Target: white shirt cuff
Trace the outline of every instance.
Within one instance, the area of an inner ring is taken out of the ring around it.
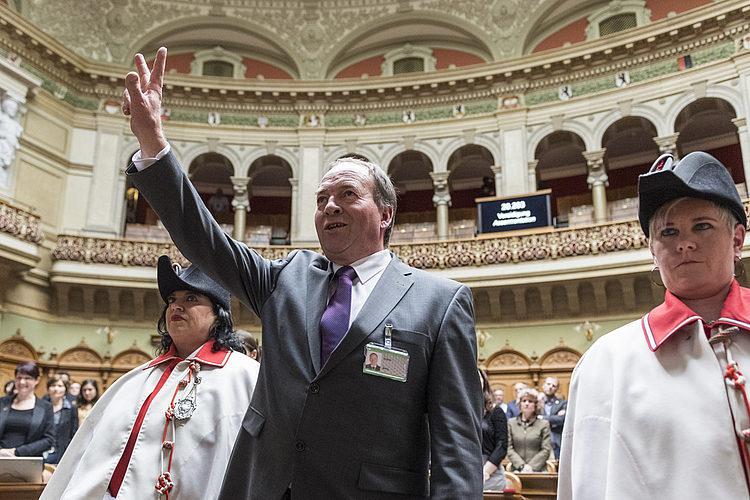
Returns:
[[[141,150],[139,150],[133,155],[132,160],[137,170],[141,171],[145,169],[164,157],[169,152],[171,148],[169,142],[166,147],[159,152],[154,158],[141,158]]]

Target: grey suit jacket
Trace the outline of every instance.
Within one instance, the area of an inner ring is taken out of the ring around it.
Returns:
[[[282,260],[269,261],[225,235],[215,223],[171,153],[141,173],[129,168],[132,181],[159,215],[182,253],[262,318],[264,356],[258,383],[237,440],[220,499],[278,500],[291,483],[294,499],[482,499],[481,426],[482,394],[476,368],[476,346],[472,296],[464,285],[409,267],[394,256],[348,332],[324,366],[320,365],[319,321],[326,306],[328,284],[333,275],[330,261],[311,251],[294,251]],[[366,343],[384,343],[384,324],[393,324],[393,346],[410,352],[407,382],[402,382],[364,373]]]

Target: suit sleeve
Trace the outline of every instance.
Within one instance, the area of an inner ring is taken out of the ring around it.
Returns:
[[[525,462],[518,452],[515,450],[513,426],[509,420],[508,425],[508,430],[507,434],[508,436],[507,455],[511,462],[513,470],[518,470],[522,468]]]
[[[177,161],[171,150],[166,156],[139,173],[132,164],[126,171],[133,182],[163,222],[176,246],[185,257],[251,309],[258,315],[263,304],[273,288],[273,278],[281,269],[226,234],[215,221]]]
[[[561,406],[548,416],[544,414],[543,418],[548,421],[553,432],[562,432],[565,420],[565,415],[557,415],[556,413],[562,410],[567,410],[568,401],[563,401]]]
[[[502,460],[506,457],[507,452],[508,436],[507,419],[503,410],[497,405],[493,410],[491,417],[493,425],[493,433],[495,441],[495,448],[488,458],[489,462],[500,468]]]
[[[462,499],[473,500],[482,498],[481,421],[483,406],[483,397],[476,365],[476,337],[474,324],[472,295],[467,287],[462,285],[455,294],[444,315],[430,362],[427,394],[428,411],[431,445],[430,499]]]
[[[551,442],[551,433],[549,423],[543,420],[538,421],[543,424],[540,431],[541,439],[541,446],[540,451],[535,454],[527,463],[532,466],[534,471],[539,472],[546,470],[546,462],[549,458],[552,449]]]
[[[16,456],[42,456],[42,454],[53,446],[55,437],[54,414],[52,404],[48,402],[42,402],[42,400],[37,400],[37,404],[41,404],[44,408],[44,413],[42,423],[40,428],[33,432],[32,441],[16,448]]]

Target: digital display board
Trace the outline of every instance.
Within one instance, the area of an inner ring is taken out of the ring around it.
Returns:
[[[478,225],[480,233],[488,233],[521,230],[551,226],[550,190],[545,190],[529,195],[506,198],[480,198],[476,200],[478,204]]]

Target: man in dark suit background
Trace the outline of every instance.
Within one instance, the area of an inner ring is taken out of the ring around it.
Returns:
[[[225,235],[214,221],[171,152],[160,126],[161,90],[167,49],[161,48],[150,73],[141,54],[136,56],[137,73],[127,74],[123,111],[131,116],[131,128],[141,147],[127,173],[160,217],[181,252],[257,314],[262,319],[264,355],[260,376],[236,443],[220,499],[356,499],[360,500],[457,499],[482,499],[481,427],[482,393],[476,369],[476,342],[471,292],[466,286],[407,266],[387,250],[396,204],[395,190],[389,178],[377,165],[348,158],[336,161],[322,179],[316,197],[315,226],[325,257],[311,251],[294,251],[281,260],[270,261]],[[389,350],[405,363],[403,372],[388,374],[363,371],[368,343]]]
[[[508,419],[516,417],[520,415],[520,410],[518,407],[516,399],[521,390],[528,388],[527,384],[522,382],[518,382],[513,386],[514,394],[514,399],[508,403],[506,413],[507,420]]]
[[[565,420],[565,415],[567,408],[567,400],[556,397],[556,393],[559,388],[559,379],[554,376],[549,376],[545,381],[542,387],[544,395],[541,417],[550,422],[552,447],[556,459],[559,459],[560,451],[561,437]]]

